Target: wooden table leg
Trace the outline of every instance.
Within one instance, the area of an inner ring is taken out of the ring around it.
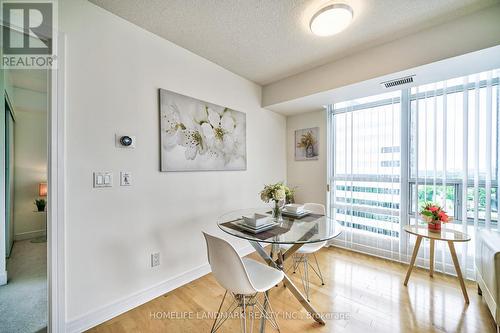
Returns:
[[[434,259],[435,245],[435,241],[434,239],[430,239],[430,271],[429,273],[430,277],[433,277],[434,265]]]
[[[404,283],[404,286],[407,286],[408,281],[410,277],[418,252],[422,240],[422,236],[417,236],[417,237],[411,260],[409,266]]]
[[[448,241],[447,240],[451,255],[457,275],[464,298],[466,303],[469,304],[469,300],[465,285],[460,267],[458,259],[456,253],[453,241]]]

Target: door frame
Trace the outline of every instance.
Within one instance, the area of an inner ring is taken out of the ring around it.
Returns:
[[[48,299],[48,332],[66,332],[65,263],[65,223],[66,209],[65,205],[66,185],[66,134],[66,116],[66,77],[65,73],[66,55],[66,34],[59,32],[56,45],[57,69],[50,70],[49,81],[50,92],[49,96],[50,102],[48,121],[48,200],[47,233],[48,244],[47,253]]]
[[[7,214],[4,214],[4,221],[5,239],[9,238],[9,244],[5,243],[5,254],[4,252],[6,258],[10,257],[12,249],[15,234],[14,233],[14,224],[12,223],[13,219],[14,210],[11,209],[14,198],[10,194],[12,193],[7,193],[7,179],[9,179],[9,185],[14,183],[14,178],[11,179],[10,175],[4,172],[4,181],[5,195],[3,203],[7,208],[7,197],[9,197],[9,211],[10,209],[9,216],[10,222],[5,218]],[[12,143],[7,141],[7,137],[10,133],[14,131],[14,127],[8,130],[7,117],[9,114],[15,124],[16,118],[16,114],[8,94],[6,90],[4,90],[4,103],[8,106],[5,109],[5,114],[2,120],[4,123],[4,135],[5,139],[4,151],[2,152],[4,155],[4,160],[3,173],[6,169],[11,167],[10,165],[14,158],[14,153],[10,154],[9,159],[7,159],[7,152],[11,150],[10,144]],[[9,226],[9,230],[7,230],[7,226]],[[6,208],[5,213],[8,212]],[[8,272],[7,277],[8,279]]]

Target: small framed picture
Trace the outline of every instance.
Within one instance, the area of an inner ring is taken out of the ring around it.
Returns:
[[[313,128],[300,129],[295,131],[295,161],[313,160],[317,160],[319,157],[319,127],[315,127]]]

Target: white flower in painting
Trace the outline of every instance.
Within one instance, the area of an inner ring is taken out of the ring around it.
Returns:
[[[174,103],[168,106],[168,110],[162,115],[164,123],[164,127],[165,135],[164,145],[167,150],[173,149],[177,144],[178,140],[179,132],[186,129],[185,125],[181,122],[180,115],[177,105]]]
[[[182,115],[178,107],[175,103],[171,103],[162,115],[164,128],[164,148],[170,150],[178,145],[184,148],[185,158],[188,160],[194,160],[199,156],[204,155],[210,159],[221,160],[226,164],[245,155],[244,147],[244,122],[240,124],[231,109],[200,104],[195,108],[190,110],[187,114]]]
[[[211,108],[207,108],[208,116],[208,123],[203,123],[201,126],[203,133],[206,138],[209,147],[210,155],[216,157],[223,157],[226,164],[230,161],[235,150],[235,141],[233,134],[237,126],[230,110],[226,108],[219,110],[214,110]]]
[[[179,132],[178,144],[186,148],[185,155],[186,159],[190,160],[194,160],[198,154],[203,155],[207,150],[204,140],[203,136],[199,130],[193,129],[184,129]]]
[[[201,124],[207,122],[208,122],[208,107],[204,105],[200,104],[196,107],[196,110],[194,111],[193,120],[195,124]]]

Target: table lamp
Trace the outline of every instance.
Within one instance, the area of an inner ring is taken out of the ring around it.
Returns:
[[[39,196],[42,197],[47,196],[47,183],[43,182],[41,184],[40,182],[38,188]]]

